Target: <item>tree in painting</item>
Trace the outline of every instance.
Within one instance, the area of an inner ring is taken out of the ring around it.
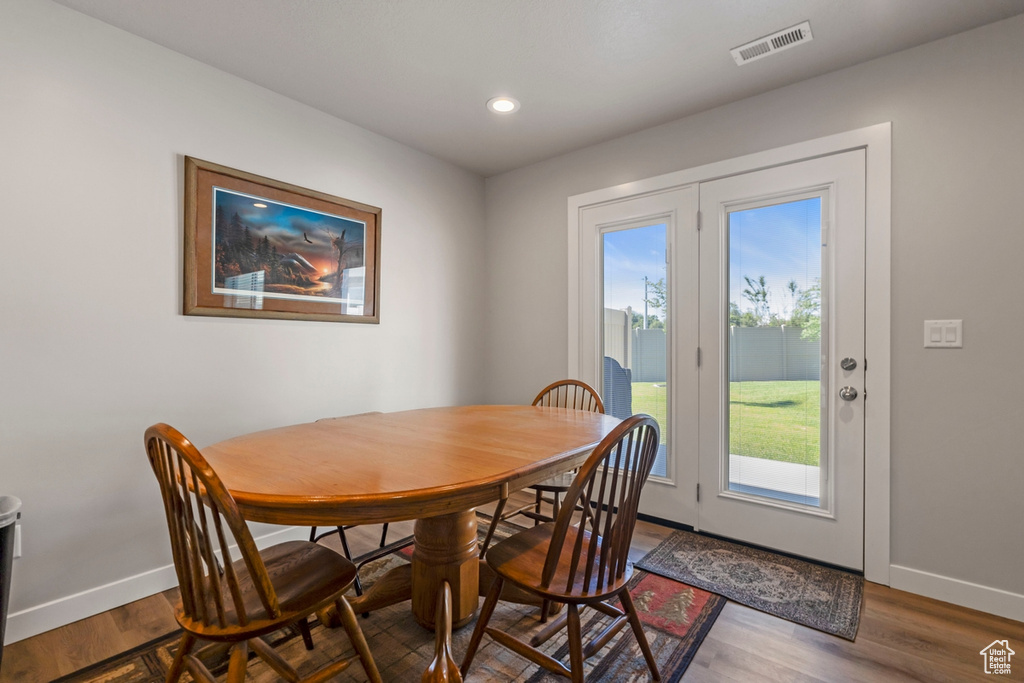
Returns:
[[[265,293],[270,294],[337,298],[341,296],[345,270],[362,266],[365,226],[359,222],[219,189],[215,190],[216,203],[214,223],[215,247],[214,285],[222,289],[230,277],[263,271]]]

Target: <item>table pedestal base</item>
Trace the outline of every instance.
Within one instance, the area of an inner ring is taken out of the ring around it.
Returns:
[[[479,579],[477,539],[477,522],[475,511],[470,510],[417,520],[414,527],[415,543],[412,559],[412,610],[417,623],[429,629],[434,629],[438,595],[445,581],[449,585],[452,597],[452,627],[457,628],[466,624],[475,616],[479,603]]]
[[[416,621],[432,631],[435,627],[436,602],[445,582],[449,584],[453,605],[453,624],[456,629],[471,621],[479,604],[479,596],[486,596],[495,575],[485,561],[477,559],[476,520],[475,513],[471,510],[417,521],[415,525],[416,543],[412,565],[402,565],[392,569],[375,581],[362,596],[351,596],[347,598],[356,613],[371,612],[384,607],[411,599]],[[539,597],[506,583],[500,599],[504,601],[540,606],[542,601]],[[330,607],[320,616],[325,625],[339,626],[340,622]],[[550,613],[557,613],[559,607],[555,604]]]

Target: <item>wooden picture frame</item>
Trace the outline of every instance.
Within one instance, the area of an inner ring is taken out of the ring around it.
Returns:
[[[380,208],[311,190],[190,157],[185,157],[184,238],[184,315],[315,320],[338,322],[379,323],[380,261]]]

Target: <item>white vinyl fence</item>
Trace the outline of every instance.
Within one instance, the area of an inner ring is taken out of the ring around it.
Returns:
[[[820,379],[821,354],[819,341],[802,339],[802,328],[790,326],[775,327],[731,327],[729,338],[730,355],[729,362],[730,381],[815,381]]]
[[[774,327],[732,327],[729,333],[729,381],[815,381],[820,379],[820,342],[802,338],[802,328],[790,326]],[[667,380],[666,339],[664,329],[631,329],[632,311],[605,309],[605,355],[617,361],[623,368],[631,370],[633,382],[663,382]]]

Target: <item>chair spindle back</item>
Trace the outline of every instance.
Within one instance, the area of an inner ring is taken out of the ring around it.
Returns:
[[[626,569],[629,549],[635,525],[641,491],[651,471],[659,445],[660,436],[658,424],[651,416],[640,414],[626,419],[604,438],[581,468],[565,497],[565,503],[559,511],[542,574],[542,586],[550,587],[568,536],[576,516],[580,531],[573,536],[571,562],[564,589],[568,592],[581,578],[584,593],[599,592],[623,576]]]
[[[568,379],[555,382],[544,388],[533,401],[532,406],[543,406],[558,407],[602,413],[604,412],[604,406],[602,400],[594,389],[582,381]]]
[[[174,563],[179,582],[183,611],[188,618],[208,626],[228,627],[247,624],[254,620],[279,617],[281,612],[276,594],[249,530],[228,490],[198,450],[180,432],[165,424],[157,424],[146,430],[145,441],[149,460],[160,486],[168,525]],[[249,614],[243,602],[241,584],[250,580],[260,600],[265,614]],[[233,565],[229,548],[236,545],[245,565]],[[247,572],[249,576],[240,576],[239,569]],[[218,561],[218,551],[224,561]]]

